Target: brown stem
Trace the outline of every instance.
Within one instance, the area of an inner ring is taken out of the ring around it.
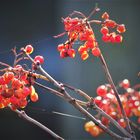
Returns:
[[[123,107],[121,101],[119,97],[119,94],[115,85],[113,81],[110,73],[108,67],[104,58],[102,54],[101,53],[100,57],[99,57],[103,67],[106,77],[111,86],[114,91],[114,93],[116,97],[118,102],[123,116],[125,121],[126,121],[127,127],[127,129],[129,133],[133,133],[130,126],[129,121],[127,117]]]
[[[20,111],[16,109],[14,112],[16,112],[20,118],[22,118],[31,123],[37,126],[43,130],[48,133],[54,138],[58,140],[65,140],[63,138],[59,136],[51,130],[36,120],[32,118],[25,113],[25,111]]]

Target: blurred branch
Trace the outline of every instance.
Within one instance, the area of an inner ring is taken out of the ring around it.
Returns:
[[[58,140],[64,140],[64,139],[56,134],[51,130],[36,120],[32,118],[25,113],[25,111],[20,111],[17,109],[13,111],[16,112],[20,118],[21,118],[37,126],[43,130],[48,133],[54,138]],[[8,107],[13,108],[11,106]]]

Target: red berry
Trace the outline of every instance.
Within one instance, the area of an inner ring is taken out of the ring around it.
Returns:
[[[124,119],[119,119],[118,121],[119,125],[123,127],[124,129],[126,126],[126,121],[125,123]]]
[[[27,54],[31,54],[33,52],[34,48],[33,49],[32,45],[27,45],[25,48],[25,50]]]
[[[94,47],[92,50],[92,54],[97,57],[99,57],[101,54],[101,52],[99,48],[98,47]]]
[[[99,106],[101,104],[102,98],[101,96],[96,96],[98,97],[95,97],[93,101],[96,103],[94,104],[97,104]]]
[[[14,78],[12,82],[12,88],[15,89],[19,89],[22,85],[21,81],[15,78]]]
[[[110,35],[109,34],[105,34],[102,36],[102,40],[105,42],[110,42]]]
[[[37,55],[34,59],[35,62],[40,62],[38,63],[42,64],[44,63],[44,59],[43,56],[38,55],[38,57]]]
[[[4,74],[5,82],[8,83],[12,80],[13,80],[14,76],[14,73],[12,72],[7,72]]]
[[[105,19],[105,24],[107,27],[111,27],[112,28],[116,27],[116,25],[117,25],[115,21],[108,19],[106,21]]]
[[[67,57],[68,55],[67,50],[66,49],[62,49],[60,52],[60,57],[63,58]]]
[[[108,34],[109,33],[109,29],[105,26],[101,28],[100,32],[104,35]]]
[[[36,92],[32,94],[31,93],[30,98],[32,102],[36,102],[38,99],[38,94]]]
[[[74,58],[76,53],[74,49],[69,49],[67,52],[70,57],[73,58]]]
[[[120,84],[120,86],[126,89],[130,87],[130,83],[128,79],[124,79]]]
[[[65,48],[64,44],[60,44],[59,46],[58,44],[57,50],[60,51]]]
[[[78,51],[81,55],[85,50],[86,52],[88,48],[87,47],[87,46],[83,45],[85,46],[80,46],[78,50]]]
[[[82,51],[81,58],[82,60],[86,60],[89,56],[90,55],[86,52],[88,51],[84,51],[83,53]]]
[[[105,96],[107,93],[107,87],[104,85],[102,85],[98,87],[96,91],[97,93],[97,95],[101,96]]]
[[[121,43],[123,38],[121,35],[116,35],[115,38],[115,42],[117,43]]]
[[[120,33],[124,33],[126,30],[125,25],[123,24],[117,26],[117,31]]]
[[[4,85],[5,83],[5,78],[2,76],[0,76],[0,85]]]
[[[109,19],[109,15],[106,11],[104,14],[103,12],[102,18],[106,20],[107,19]]]

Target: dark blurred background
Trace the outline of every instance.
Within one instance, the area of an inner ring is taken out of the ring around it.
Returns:
[[[56,79],[86,91],[91,96],[96,96],[96,87],[107,82],[99,61],[96,57],[91,57],[86,61],[81,61],[79,54],[73,59],[68,58],[66,59],[61,59],[56,49],[58,44],[64,42],[65,38],[54,39],[52,36],[56,35],[64,31],[62,22],[61,21],[61,17],[65,17],[73,11],[75,10],[80,11],[87,15],[92,11],[96,3],[98,3],[101,11],[93,16],[91,19],[100,19],[102,13],[106,11],[110,14],[110,17],[118,22],[126,25],[127,31],[124,35],[124,39],[122,44],[106,44],[101,41],[100,27],[93,25],[93,28],[100,45],[101,50],[102,50],[107,62],[115,83],[116,84],[120,81],[126,78],[130,79],[131,85],[134,85],[140,82],[140,80],[137,75],[140,70],[140,61],[139,63],[140,55],[140,47],[139,43],[140,39],[140,15],[139,17],[140,9],[140,4],[139,0],[66,0],[0,0],[0,61],[5,62],[12,65],[14,57],[10,51],[15,46],[19,49],[27,44],[31,44],[34,46],[35,50],[32,56],[39,54],[44,56],[45,60],[45,64],[42,66]],[[48,93],[47,91],[36,88],[40,99],[37,103],[29,103],[29,106],[25,109],[28,114],[42,123],[64,138],[70,140],[89,140],[94,138],[84,131],[84,120],[66,117],[53,114],[50,112],[55,111],[76,115],[83,117],[79,112],[70,105],[58,97]],[[49,135],[35,126],[21,119],[13,112],[7,109],[0,110],[0,140],[7,140],[11,139],[18,140],[23,140],[27,139],[34,140],[46,140],[52,139]],[[95,139],[113,139],[106,134],[104,134]],[[140,137],[136,132],[137,137]]]

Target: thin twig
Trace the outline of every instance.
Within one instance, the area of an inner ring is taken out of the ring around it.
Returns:
[[[17,109],[13,111],[16,112],[20,118],[22,118],[27,121],[31,123],[32,124],[36,125],[37,126],[49,134],[54,138],[58,140],[65,140],[63,138],[59,136],[51,130],[36,120],[32,118],[25,113],[25,111],[21,111]],[[10,108],[12,107],[10,106],[9,106]]]

